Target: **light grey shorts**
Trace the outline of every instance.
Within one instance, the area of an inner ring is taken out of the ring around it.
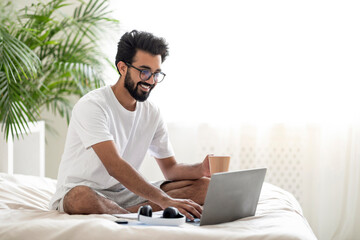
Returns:
[[[146,202],[147,200],[135,194],[126,188],[116,189],[107,189],[103,190],[97,189],[91,189],[101,196],[113,201],[123,208],[127,208],[133,206]],[[162,180],[160,181],[154,182],[151,184],[160,189],[161,185],[169,181]],[[60,200],[59,205],[60,206],[56,209],[60,212],[64,212],[63,203],[63,201],[64,197]],[[70,188],[69,191],[71,190]]]

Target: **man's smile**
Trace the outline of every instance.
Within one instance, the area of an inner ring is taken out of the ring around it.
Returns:
[[[152,85],[145,83],[142,82],[138,83],[138,84],[143,91],[148,92],[153,88],[153,85]]]

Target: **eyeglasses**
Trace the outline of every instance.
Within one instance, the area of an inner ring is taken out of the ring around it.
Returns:
[[[131,67],[139,71],[140,73],[140,78],[142,81],[146,81],[150,79],[152,75],[153,76],[154,76],[153,78],[156,83],[160,83],[165,78],[166,74],[162,72],[156,72],[152,73],[150,70],[146,69],[140,69],[128,63],[125,64],[129,67]]]

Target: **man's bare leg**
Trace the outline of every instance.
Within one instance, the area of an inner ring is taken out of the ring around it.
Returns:
[[[90,188],[86,186],[76,186],[67,193],[64,198],[63,203],[64,211],[69,214],[103,214],[128,213],[128,211],[124,209],[114,202],[101,196],[95,192]]]

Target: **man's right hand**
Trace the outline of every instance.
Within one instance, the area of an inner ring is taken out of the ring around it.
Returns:
[[[189,199],[178,199],[170,198],[163,202],[165,203],[159,204],[159,205],[164,209],[168,207],[174,207],[178,209],[180,213],[181,213],[187,218],[194,221],[194,217],[199,218],[201,218],[202,208],[200,205],[193,201]]]

